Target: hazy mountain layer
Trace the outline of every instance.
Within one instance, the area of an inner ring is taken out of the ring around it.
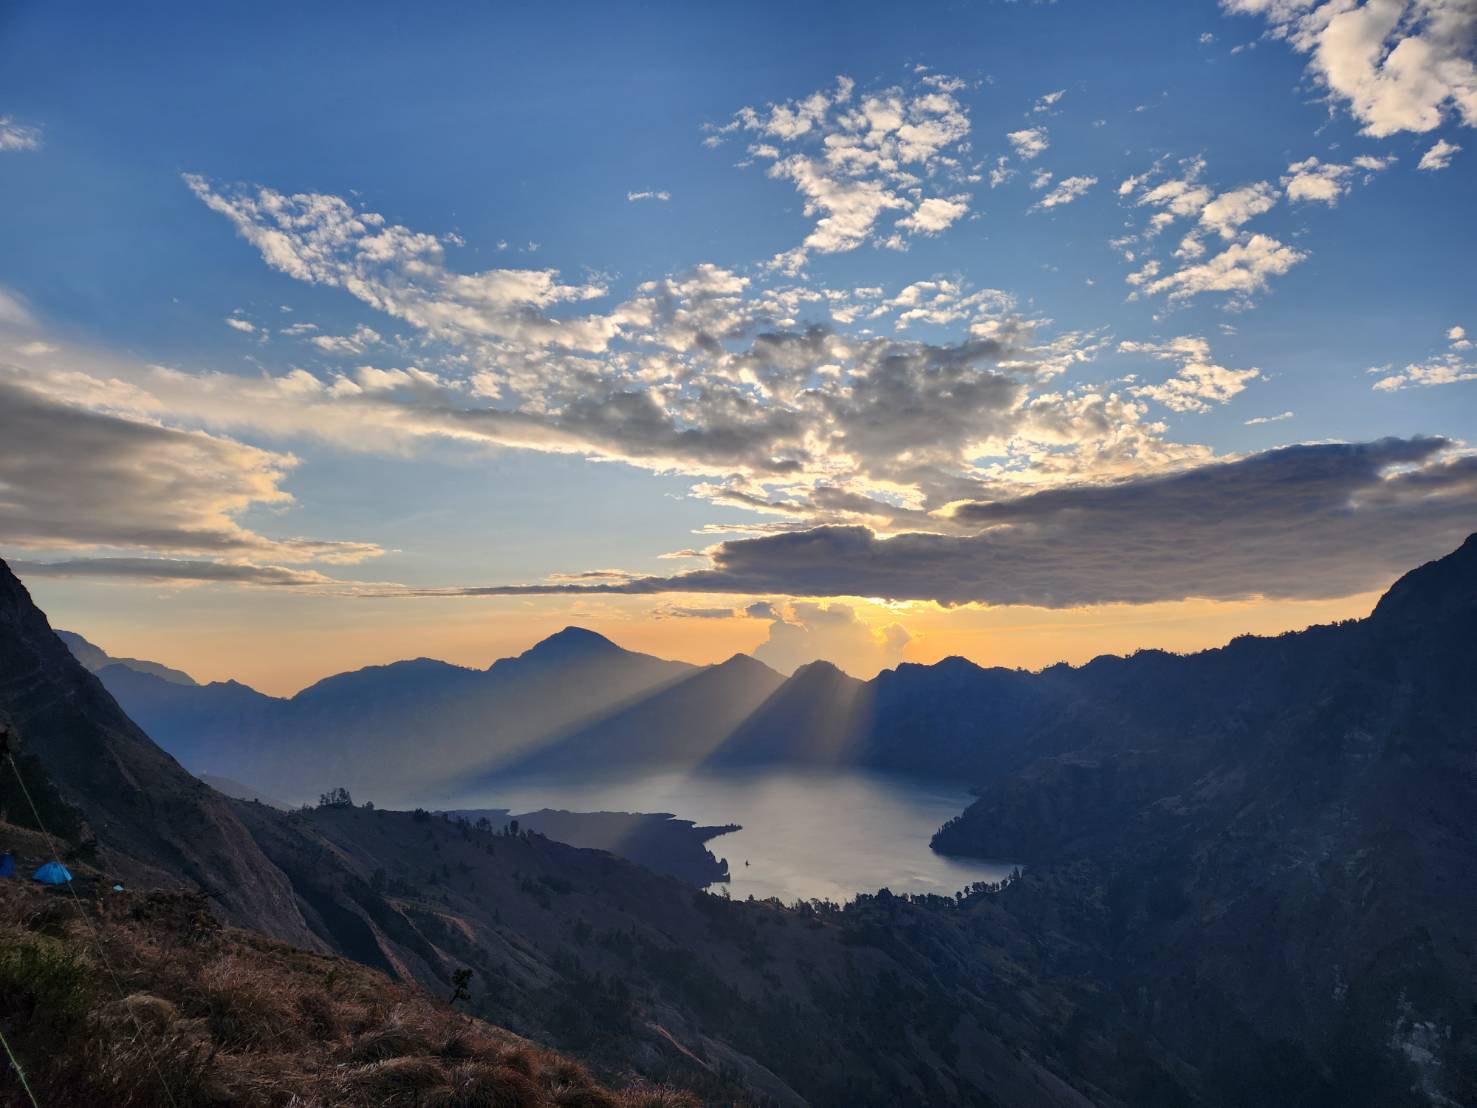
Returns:
[[[570,627],[517,657],[501,660],[482,671],[427,659],[398,662],[329,677],[289,698],[272,698],[233,681],[186,688],[116,665],[99,673],[111,692],[156,740],[193,771],[233,779],[289,801],[307,800],[334,786],[377,799],[423,795],[453,781],[518,761],[554,738],[695,673],[696,667],[626,651],[594,633]]]
[[[56,633],[76,658],[91,672],[96,673],[109,666],[117,665],[143,673],[151,674],[173,684],[194,686],[198,683],[187,673],[156,662],[132,658],[113,657],[77,633],[59,629]]]

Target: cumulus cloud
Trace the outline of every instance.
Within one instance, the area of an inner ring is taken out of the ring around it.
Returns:
[[[1305,254],[1268,235],[1250,230],[1244,224],[1275,207],[1280,191],[1264,180],[1220,192],[1202,180],[1206,167],[1204,160],[1196,157],[1171,168],[1162,160],[1143,174],[1133,176],[1120,183],[1117,195],[1152,213],[1142,231],[1115,239],[1111,244],[1138,267],[1125,278],[1136,289],[1131,295],[1167,293],[1172,301],[1214,292],[1230,293],[1233,306],[1245,307],[1253,294],[1266,290],[1269,277],[1280,275],[1305,258]],[[1149,256],[1160,233],[1181,220],[1193,221],[1171,256],[1181,267],[1166,272],[1166,260]],[[1214,234],[1229,245],[1207,258],[1205,235]]]
[[[1369,368],[1366,372],[1378,376],[1373,388],[1378,391],[1391,392],[1413,387],[1425,387],[1453,384],[1477,380],[1477,362],[1468,361],[1467,353],[1475,345],[1468,338],[1464,327],[1457,325],[1449,328],[1444,334],[1449,346],[1445,352],[1433,354],[1422,361],[1413,362],[1398,369],[1389,365]]]
[[[307,341],[320,350],[329,354],[346,356],[363,354],[368,348],[379,344],[383,337],[375,330],[365,325],[360,325],[349,335],[345,336],[320,334],[309,337]]]
[[[1449,166],[1454,155],[1460,151],[1461,147],[1444,139],[1440,139],[1424,153],[1419,162],[1417,168],[1421,170],[1430,171],[1442,170]]]
[[[1049,147],[1049,137],[1046,127],[1033,127],[1008,133],[1006,137],[1011,144],[1017,156],[1024,160],[1033,159],[1046,151]]]
[[[945,281],[923,299],[922,285],[891,297],[882,289],[829,290],[702,265],[684,274],[645,282],[605,314],[585,320],[601,337],[598,351],[566,345],[556,311],[567,302],[520,305],[515,324],[497,308],[498,334],[460,323],[467,286],[430,244],[425,264],[388,263],[375,231],[387,222],[335,198],[278,196],[265,189],[237,189],[228,198],[197,182],[203,198],[248,224],[243,233],[271,261],[307,281],[330,280],[370,303],[389,296],[385,309],[412,321],[436,346],[439,365],[236,375],[155,367],[115,368],[173,419],[195,421],[212,431],[312,436],[350,449],[403,451],[435,439],[586,456],[707,479],[697,493],[723,503],[792,500],[805,520],[891,524],[1007,481],[1058,480],[1090,464],[1121,472],[1204,451],[1168,441],[1140,404],[1105,387],[1049,388],[1064,370],[1093,358],[1104,342],[1092,333],[1061,332],[1050,338],[1003,293]],[[930,342],[876,334],[878,320],[900,329],[925,322],[958,326],[954,341]],[[434,236],[399,228],[393,238],[437,243]]]
[[[767,163],[770,178],[789,181],[804,199],[804,213],[816,221],[801,245],[778,254],[771,264],[785,273],[798,273],[811,255],[849,251],[869,242],[903,248],[910,233],[939,233],[967,212],[968,196],[961,188],[971,175],[960,159],[970,127],[968,113],[956,94],[965,86],[958,79],[923,74],[907,85],[858,94],[853,79],[840,77],[833,89],[817,91],[799,100],[740,109],[725,125],[709,128],[708,145],[717,145],[738,132],[753,137],[747,149],[750,160]]]
[[[343,289],[371,306],[445,339],[527,338],[553,345],[585,350],[605,349],[611,335],[612,322],[591,317],[556,320],[538,310],[588,300],[606,294],[600,283],[568,284],[552,269],[494,269],[465,275],[448,268],[441,239],[390,223],[376,213],[359,211],[341,198],[322,194],[283,194],[269,188],[218,188],[199,175],[185,174],[185,183],[207,206],[230,219],[240,235],[258,249],[269,266],[301,281]]]
[[[39,128],[22,124],[7,116],[0,116],[0,151],[36,150],[41,144],[41,133]]]
[[[913,212],[897,221],[896,226],[909,231],[927,234],[936,234],[946,229],[968,211],[968,196],[961,195],[950,198],[929,197],[923,200]]]
[[[863,526],[826,526],[722,543],[711,551],[708,569],[596,587],[596,591],[635,593],[714,592],[811,597],[846,595],[959,604],[1070,606],[1106,603],[1146,603],[1182,599],[1312,599],[1352,595],[1385,587],[1400,572],[1455,548],[1472,529],[1477,507],[1477,457],[1438,437],[1298,445],[1109,484],[1074,484],[1015,497],[957,504],[954,518],[975,528],[973,534],[905,533],[886,539]],[[576,589],[534,585],[461,589],[458,595],[512,595]]]
[[[899,662],[911,635],[897,622],[876,630],[859,618],[852,607],[838,603],[824,604],[797,601],[782,613],[776,606],[766,605],[768,615],[753,618],[772,618],[767,639],[752,652],[754,657],[782,673],[789,674],[801,666],[822,659],[828,660],[852,676],[867,679]]]
[[[1266,289],[1269,277],[1283,274],[1305,258],[1306,254],[1267,235],[1259,233],[1250,235],[1244,242],[1237,242],[1205,262],[1189,266],[1145,283],[1145,290],[1151,293],[1167,292],[1170,299],[1183,299],[1207,292],[1229,292],[1242,299]]]
[[[1335,103],[1343,104],[1371,136],[1386,136],[1406,131],[1426,134],[1452,115],[1467,125],[1477,125],[1477,69],[1472,58],[1477,37],[1477,8],[1468,0],[1234,0],[1220,0],[1226,12],[1263,16],[1273,36],[1287,41],[1295,51],[1309,56],[1309,70]]]
[[[1135,386],[1130,391],[1134,395],[1153,400],[1176,412],[1205,412],[1216,404],[1224,404],[1244,390],[1249,382],[1260,376],[1258,369],[1232,370],[1212,362],[1210,344],[1201,337],[1181,336],[1162,343],[1123,341],[1118,346],[1119,352],[1147,354],[1156,359],[1176,362],[1180,367],[1174,376],[1158,384]]]
[[[1071,203],[1083,195],[1099,181],[1095,176],[1072,176],[1060,180],[1034,207],[1041,209],[1047,209]]]
[[[1348,189],[1353,168],[1348,165],[1321,162],[1317,157],[1310,157],[1300,162],[1290,164],[1282,183],[1288,199],[1294,201],[1318,201],[1333,206]]]
[[[1171,299],[1183,299],[1210,292],[1229,292],[1232,307],[1248,307],[1253,295],[1267,290],[1269,279],[1282,274],[1306,258],[1306,253],[1246,225],[1273,209],[1283,197],[1292,202],[1320,202],[1333,207],[1357,180],[1368,182],[1374,174],[1394,164],[1395,157],[1357,156],[1349,163],[1325,162],[1314,156],[1290,164],[1278,185],[1261,180],[1222,190],[1205,180],[1206,160],[1196,157],[1174,164],[1163,158],[1145,172],[1123,180],[1117,194],[1136,208],[1150,213],[1141,230],[1112,239],[1111,245],[1136,266],[1125,279],[1140,293],[1168,293]],[[1176,224],[1186,227],[1169,258],[1154,256],[1160,235]],[[1230,244],[1208,258],[1210,235]]]
[[[1266,182],[1257,182],[1220,193],[1209,200],[1199,209],[1198,220],[1203,227],[1218,234],[1223,238],[1234,238],[1245,223],[1275,206],[1277,197],[1276,190]]]
[[[1391,392],[1413,387],[1424,387],[1446,385],[1477,380],[1477,362],[1468,361],[1455,352],[1449,352],[1432,356],[1424,361],[1412,363],[1398,369],[1389,366],[1372,368],[1368,372],[1381,375],[1372,387],[1377,391]]]

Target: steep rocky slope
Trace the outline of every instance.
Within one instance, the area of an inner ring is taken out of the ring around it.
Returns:
[[[1266,640],[1245,640],[1216,653],[1152,660],[1153,685],[1122,679],[1107,682],[1097,709],[1113,726],[1084,728],[1085,746],[1040,760],[987,786],[977,803],[936,837],[945,849],[1031,858],[1039,871],[1000,898],[1025,927],[1062,932],[1070,954],[1048,972],[1086,965],[1147,1032],[1201,1069],[1215,1103],[1252,1104],[1281,1096],[1305,1104],[1477,1103],[1477,732],[1477,542],[1476,536],[1455,553],[1402,577],[1367,620]]]
[[[0,721],[13,735],[15,773],[8,761],[0,765],[0,806],[12,821],[28,825],[36,820],[14,774],[20,773],[41,810],[40,816],[62,840],[123,875],[152,882],[184,882],[210,892],[229,920],[276,937],[309,945],[316,943],[295,906],[292,892],[281,872],[267,860],[223,797],[188,774],[121,711],[101,683],[74,658],[7,566],[0,561]]]

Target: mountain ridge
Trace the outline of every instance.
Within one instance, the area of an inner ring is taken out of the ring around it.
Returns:
[[[602,854],[413,813],[336,804],[287,815],[250,802],[229,807],[284,881],[313,941],[396,975],[443,989],[464,968],[487,990],[477,1000],[514,1025],[613,1064],[646,1057],[675,1073],[700,1052],[735,1084],[708,1087],[722,1101],[739,1089],[784,1103],[1241,1108],[1290,1102],[1320,1108],[1413,1108],[1477,1102],[1477,962],[1469,922],[1477,916],[1477,766],[1471,754],[1477,727],[1477,605],[1471,545],[1402,577],[1371,617],[1179,656],[1156,650],[1033,674],[943,666],[894,671],[873,683],[852,683],[813,665],[763,698],[800,700],[794,720],[867,709],[835,734],[874,758],[940,742],[939,765],[967,754],[984,778],[976,802],[938,832],[942,848],[976,853],[1008,846],[1026,869],[1001,886],[978,886],[949,898],[860,894],[849,906],[727,902]],[[43,687],[42,705],[102,695],[42,622],[9,620],[0,604],[0,707],[34,712],[33,688]],[[108,789],[82,788],[117,719],[92,714],[72,734],[72,758],[55,758],[59,787],[85,802],[89,818],[149,850],[147,810],[120,810]],[[623,713],[685,684],[659,680]],[[168,784],[180,768],[158,758],[144,768]],[[746,719],[760,748],[776,734],[753,724]],[[684,1078],[710,1082],[714,1072],[688,1067]]]
[[[426,658],[334,675],[281,704],[253,701],[238,689],[233,700],[211,692],[199,697],[108,669],[102,679],[145,728],[193,768],[240,780],[282,796],[303,764],[326,776],[349,746],[347,736],[335,739],[319,758],[312,753],[318,731],[338,729],[337,719],[374,714],[357,732],[374,737],[360,752],[356,779],[338,783],[376,793],[389,781],[411,780],[431,795],[456,795],[468,782],[553,768],[622,774],[743,763],[827,762],[927,776],[961,777],[974,786],[1022,767],[1046,751],[1069,749],[1106,722],[1093,720],[1091,706],[1183,668],[1193,672],[1229,655],[1289,649],[1287,635],[1323,636],[1320,625],[1278,636],[1238,636],[1224,645],[1186,654],[1146,648],[1127,656],[1101,655],[1079,665],[1060,663],[1034,671],[983,666],[956,655],[930,665],[904,663],[861,682],[822,661],[800,666],[743,715],[736,714],[751,689],[770,680],[735,656],[716,666],[697,667],[627,651],[598,633],[572,625],[479,672]],[[726,665],[731,678],[718,696],[725,709],[709,720],[690,708],[677,708],[685,681]],[[393,720],[422,747],[439,752],[447,769],[436,781],[399,752],[400,739],[387,732]],[[629,668],[630,678],[606,689],[589,675],[601,666]],[[1207,690],[1206,703],[1233,708],[1223,691]],[[638,717],[648,732],[639,742],[632,735]],[[1136,711],[1134,726],[1146,726],[1152,713]],[[308,795],[331,783],[317,780]],[[321,696],[322,712],[308,710]],[[1081,707],[1064,716],[1064,703]]]

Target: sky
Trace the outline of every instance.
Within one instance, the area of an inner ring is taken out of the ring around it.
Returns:
[[[110,650],[286,694],[332,672],[421,654],[481,666],[576,622],[632,648],[708,663],[745,650],[783,669],[826,656],[856,674],[949,655],[1026,668],[1148,647],[1187,650],[1366,613],[1395,576],[1477,532],[1477,5],[1470,0],[1184,0],[1154,4],[954,2],[938,4],[552,5],[6,5],[0,22],[0,550],[53,619]]]

